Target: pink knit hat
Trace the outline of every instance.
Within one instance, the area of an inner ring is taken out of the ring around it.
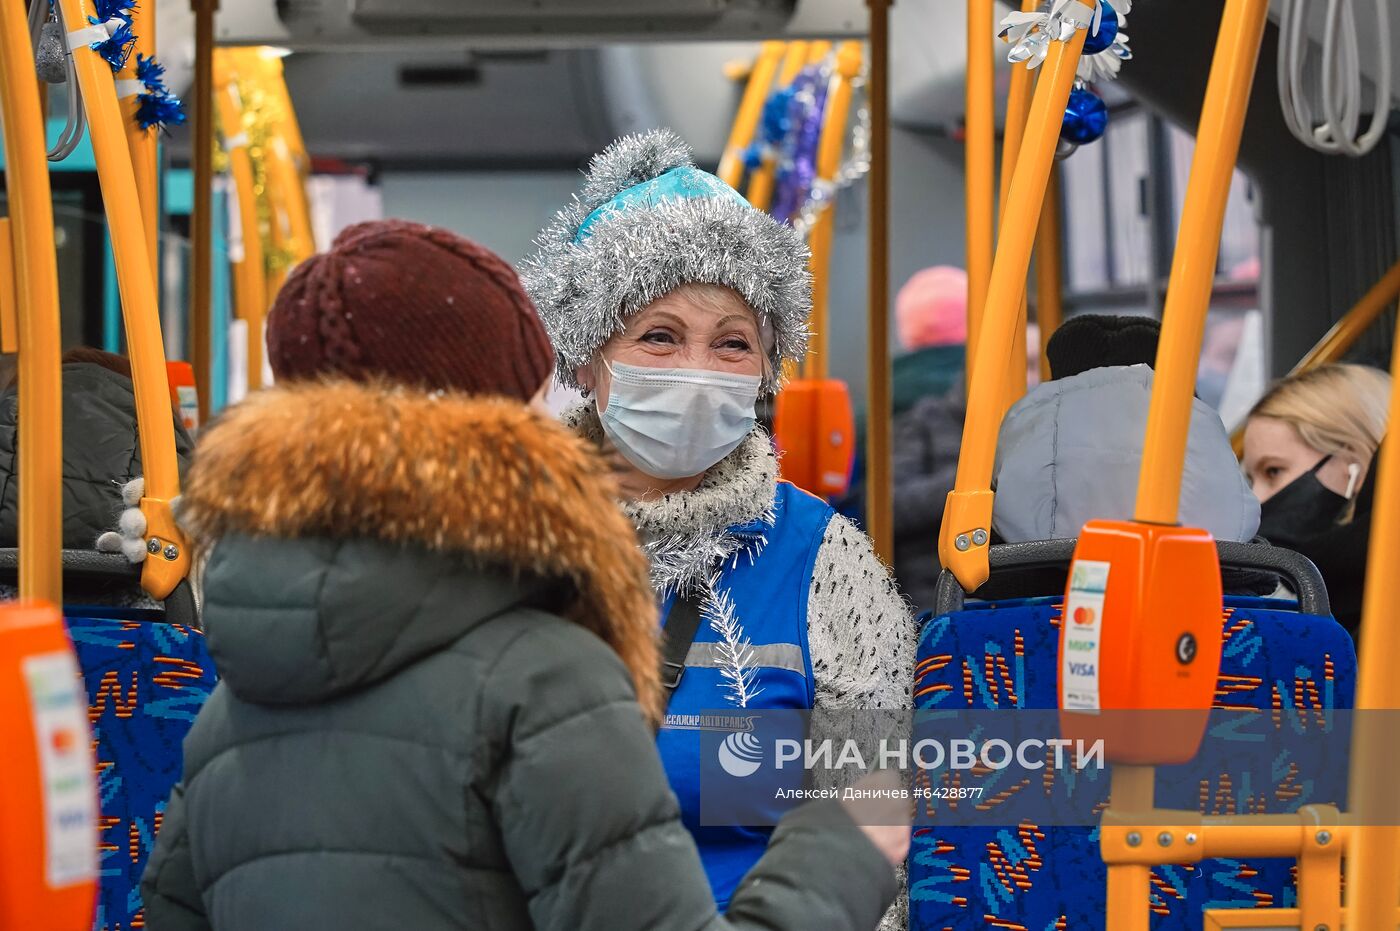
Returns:
[[[904,348],[909,351],[936,346],[963,345],[967,338],[967,310],[968,278],[963,270],[947,266],[937,266],[917,272],[903,287],[896,297],[896,312],[899,337]]]

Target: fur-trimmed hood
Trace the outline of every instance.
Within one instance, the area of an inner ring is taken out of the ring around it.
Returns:
[[[338,382],[271,389],[254,395],[210,424],[202,433],[180,509],[180,522],[203,549],[226,537],[368,541],[460,558],[479,568],[569,582],[575,594],[565,614],[609,643],[629,670],[643,706],[654,718],[661,710],[656,639],[657,615],[644,558],[636,546],[634,531],[614,502],[615,490],[601,463],[577,436],[518,403]],[[254,588],[259,579],[239,580]]]

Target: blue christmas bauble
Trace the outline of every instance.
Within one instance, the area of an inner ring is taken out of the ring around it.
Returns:
[[[1112,6],[1105,0],[1100,0],[1102,15],[1099,31],[1095,34],[1091,30],[1085,41],[1083,53],[1087,55],[1097,54],[1107,50],[1111,47],[1119,32],[1120,25],[1118,15]]]
[[[1098,140],[1105,134],[1109,117],[1107,105],[1099,96],[1084,88],[1076,88],[1071,91],[1062,126],[1061,138],[1077,145],[1084,145]]]

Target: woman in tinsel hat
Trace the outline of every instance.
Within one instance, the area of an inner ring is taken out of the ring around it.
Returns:
[[[593,160],[582,191],[537,238],[538,251],[523,264],[523,276],[557,351],[559,379],[586,392],[589,401],[565,419],[614,460],[624,504],[650,562],[652,583],[667,626],[684,614],[700,617],[680,667],[667,672],[675,685],[657,744],[722,909],[765,846],[764,831],[700,824],[700,731],[688,726],[691,716],[713,709],[904,709],[909,708],[915,633],[908,606],[865,535],[825,503],[780,480],[771,438],[756,423],[756,403],[778,391],[783,363],[800,358],[806,346],[811,284],[807,249],[798,233],[750,206],[735,190],[693,164],[689,149],[674,133],[664,130],[620,139]]]

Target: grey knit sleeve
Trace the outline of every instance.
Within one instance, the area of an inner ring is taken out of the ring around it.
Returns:
[[[846,518],[838,515],[830,522],[815,562],[808,603],[808,640],[815,682],[815,709],[909,709],[912,704],[913,667],[917,638],[910,606],[902,596],[890,572],[876,554],[868,537]],[[899,895],[878,926],[880,931],[901,931],[908,927],[907,873],[902,865],[898,870]],[[813,720],[814,731],[824,730],[820,714]],[[877,734],[861,734],[862,744],[878,738]]]
[[[809,594],[808,613],[808,640],[815,682],[815,708],[908,709],[912,704],[912,682],[916,636],[911,609],[899,591],[890,571],[875,553],[869,538],[843,515],[832,518],[816,558]]]

